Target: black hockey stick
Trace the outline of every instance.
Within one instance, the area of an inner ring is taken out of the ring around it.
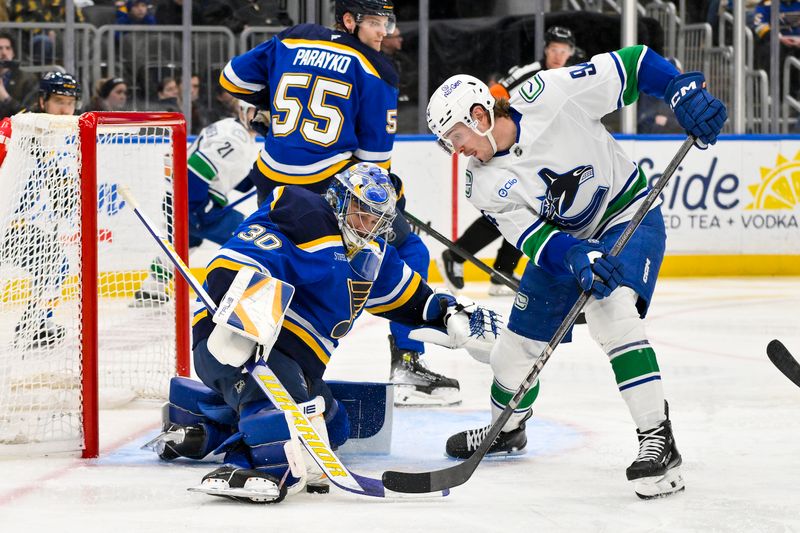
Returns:
[[[491,268],[472,254],[462,248],[431,227],[431,225],[424,222],[415,216],[404,210],[404,214],[411,224],[421,229],[459,256],[466,260],[471,262],[481,270],[494,278],[499,280],[508,287],[516,292],[519,288],[519,282],[503,273]]]
[[[468,481],[514,411],[536,380],[555,349],[567,333],[592,293],[586,291],[581,294],[507,405],[498,418],[492,425],[478,448],[470,458],[457,465],[436,471],[414,473],[391,471],[383,472],[382,479],[385,487],[393,491],[409,493],[422,493],[443,490],[458,486]],[[655,202],[675,171],[695,142],[695,137],[687,137],[653,188],[647,195],[610,251],[609,255],[618,255],[630,239],[634,232]]]
[[[781,341],[775,339],[770,341],[766,349],[768,358],[784,375],[796,385],[800,388],[800,365]]]

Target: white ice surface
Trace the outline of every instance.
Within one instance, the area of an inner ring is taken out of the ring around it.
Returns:
[[[608,360],[592,342],[584,325],[576,328],[574,343],[560,347],[543,371],[541,395],[535,406],[535,417],[528,425],[529,451],[526,456],[484,462],[469,481],[444,499],[394,501],[357,497],[333,489],[329,495],[299,495],[273,506],[247,505],[185,491],[215,466],[207,464],[166,464],[138,447],[156,433],[160,415],[158,404],[143,403],[101,413],[101,459],[93,460],[57,457],[0,460],[0,532],[155,532],[432,531],[632,531],[800,531],[800,390],[779,373],[765,357],[765,346],[771,338],[780,338],[795,354],[800,354],[800,278],[661,280],[646,326],[660,363],[678,446],[684,458],[685,492],[663,500],[639,501],[623,472],[637,452],[633,424],[617,391]],[[461,381],[463,404],[455,409],[396,409],[392,455],[342,458],[357,473],[378,477],[388,467],[413,470],[445,467],[454,463],[443,457],[444,441],[451,433],[487,422],[490,369],[472,360],[465,352],[431,348],[428,353],[429,366]],[[327,377],[352,380],[386,380],[388,376],[388,326],[380,319],[364,315],[337,351]],[[485,298],[486,285],[473,284],[466,293],[506,313],[512,298]]]

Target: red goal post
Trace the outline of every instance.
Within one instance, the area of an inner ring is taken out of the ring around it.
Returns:
[[[168,127],[172,133],[173,155],[173,191],[181,190],[184,194],[173,194],[173,218],[183,224],[176,224],[183,231],[173,231],[173,246],[184,261],[188,263],[187,150],[185,117],[179,113],[157,112],[89,112],[81,116],[79,122],[82,151],[81,180],[81,198],[82,208],[81,227],[83,235],[97,235],[97,178],[98,174],[96,137],[100,127],[117,125],[151,127]],[[84,420],[85,447],[82,453],[83,458],[97,457],[99,453],[98,388],[97,364],[98,358],[97,320],[90,319],[97,314],[97,285],[83,283],[81,298],[85,306],[82,346],[83,369],[91,368],[90,372],[84,371],[83,382],[85,409]],[[175,280],[175,301],[184,303],[176,307],[176,375],[188,376],[190,371],[190,345],[188,299],[188,285],[178,275]],[[92,245],[90,239],[84,239],[81,246],[83,257],[88,258],[83,263],[83,279],[98,279],[96,245]]]
[[[12,133],[7,157],[0,170],[0,184],[8,194],[0,206],[0,330],[0,457],[6,449],[29,454],[79,451],[84,458],[99,456],[99,412],[102,402],[115,406],[135,398],[167,398],[169,376],[190,374],[189,288],[159,256],[160,252],[139,226],[115,189],[122,184],[128,185],[147,207],[149,215],[161,220],[175,248],[185,261],[188,256],[186,158],[186,128],[182,113],[90,112],[77,117],[26,114],[12,117]],[[165,302],[143,304],[134,297],[149,275],[158,281]],[[36,328],[44,321],[60,331],[56,341],[45,343]]]

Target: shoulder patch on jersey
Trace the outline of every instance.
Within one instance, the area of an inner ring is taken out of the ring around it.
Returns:
[[[542,93],[545,87],[544,79],[543,81],[538,73],[521,85],[519,93],[522,99],[530,103],[534,102]]]

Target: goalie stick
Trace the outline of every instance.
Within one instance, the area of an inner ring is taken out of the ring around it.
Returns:
[[[448,489],[462,484],[468,481],[514,411],[520,402],[533,385],[547,362],[574,322],[591,295],[590,291],[582,292],[509,402],[496,421],[492,424],[480,445],[470,458],[454,466],[435,471],[414,473],[394,471],[383,472],[382,479],[385,487],[396,492],[421,493]],[[695,138],[690,136],[683,143],[676,154],[667,166],[663,174],[645,198],[610,251],[609,255],[618,255],[630,239],[632,235],[657,199],[675,171],[695,142]]]
[[[388,496],[381,480],[370,478],[356,474],[348,470],[317,432],[313,425],[263,359],[251,358],[245,365],[245,369],[250,373],[269,400],[279,410],[291,413],[291,420],[298,432],[301,442],[314,461],[327,476],[331,483],[341,489],[356,494],[383,498]],[[171,243],[157,232],[154,225],[140,209],[128,187],[121,187],[120,192],[138,218],[174,265],[176,269],[194,291],[212,315],[216,312],[217,306],[203,287],[177,253]],[[441,496],[446,496],[450,491],[435,491],[441,492]]]
[[[784,375],[796,385],[800,388],[800,365],[781,341],[774,339],[768,343],[766,350],[769,359]]]

